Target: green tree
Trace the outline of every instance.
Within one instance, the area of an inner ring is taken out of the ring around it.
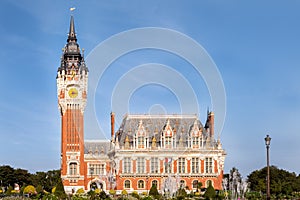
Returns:
[[[278,169],[278,168],[274,166],[270,166],[270,191],[271,195],[275,195],[275,197],[280,198],[294,195],[298,192],[300,191],[300,185],[299,176],[297,177],[295,173],[292,173],[282,169]],[[262,169],[254,171],[249,175],[248,176],[248,181],[250,184],[249,186],[251,191],[261,192],[265,193],[266,189],[266,185],[267,167],[262,168]]]
[[[201,181],[200,180],[197,184],[197,188],[196,192],[200,192],[203,185]]]
[[[55,195],[56,196],[60,199],[65,199],[66,197],[66,193],[65,193],[63,184],[61,178],[60,181],[59,180],[54,193]]]
[[[51,170],[47,172],[45,177],[44,188],[46,191],[51,192],[52,188],[56,186],[58,183],[59,182],[61,181],[60,170]]]
[[[36,190],[36,191],[38,194],[42,194],[43,192],[43,187],[41,185],[37,185]]]
[[[179,188],[177,191],[177,199],[185,199],[185,198],[187,195],[187,193],[185,189],[183,188]]]
[[[209,182],[209,185],[204,194],[204,197],[208,199],[213,199],[216,195],[215,189],[213,187],[211,182]]]
[[[14,173],[14,169],[11,167],[7,165],[3,166],[0,166],[0,179],[2,182],[2,186],[7,187],[10,185],[14,185],[15,181]]]
[[[7,195],[11,195],[12,191],[13,191],[13,187],[11,186],[9,186],[6,192]]]
[[[21,187],[24,185],[29,185],[33,184],[31,180],[31,176],[32,176],[28,171],[28,170],[17,168],[19,169],[14,170],[15,183],[19,184],[20,188]]]
[[[108,195],[103,191],[101,191],[99,195],[100,199],[107,199],[108,197]]]
[[[149,192],[149,196],[151,196],[156,199],[159,199],[160,194],[159,193],[157,189],[156,185],[152,185],[152,187],[151,187]]]

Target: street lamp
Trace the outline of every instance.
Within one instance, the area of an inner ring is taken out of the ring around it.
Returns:
[[[268,134],[265,138],[265,143],[267,151],[267,200],[270,200],[270,174],[269,159],[269,149],[270,145],[271,137],[270,138]]]

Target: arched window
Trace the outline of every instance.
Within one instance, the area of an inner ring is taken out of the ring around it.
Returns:
[[[194,180],[192,184],[193,189],[194,188],[198,188],[198,180]]]
[[[72,175],[76,175],[77,173],[77,163],[73,162],[69,164],[69,174]]]
[[[185,181],[184,180],[180,180],[180,188],[185,188]]]
[[[143,180],[139,180],[138,183],[138,188],[144,188],[144,181]]]
[[[124,184],[124,188],[130,188],[130,181],[129,180],[125,180]]]
[[[151,185],[156,187],[158,190],[158,181],[157,180],[153,180]]]

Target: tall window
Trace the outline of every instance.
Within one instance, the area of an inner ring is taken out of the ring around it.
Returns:
[[[72,162],[72,163],[69,164],[69,174],[72,175],[76,175],[77,173],[77,163]]]
[[[144,188],[144,181],[143,180],[139,180],[138,183],[138,188]]]
[[[195,148],[199,147],[199,137],[192,137],[193,143],[193,148]]]
[[[137,173],[144,173],[145,165],[144,158],[140,157],[138,157],[137,160]]]
[[[130,181],[129,180],[125,180],[124,184],[124,188],[130,188]]]
[[[166,136],[165,139],[165,148],[172,148],[172,137],[170,136]]]
[[[165,161],[165,171],[164,169],[165,173],[172,173],[172,158],[166,158]]]
[[[105,165],[104,164],[100,164],[99,170],[99,174],[104,174],[105,170]]]
[[[90,167],[90,169],[93,169],[93,174],[96,175],[101,175],[102,174],[103,175],[105,171],[105,164],[91,164]]]
[[[194,174],[199,173],[199,158],[192,158],[192,164],[191,162],[192,166],[191,168],[192,170],[193,175]]]
[[[152,158],[151,159],[151,173],[158,173],[159,169],[158,163],[159,164],[158,158],[154,157]]]
[[[178,172],[181,173],[185,173],[185,158],[178,158]]]
[[[213,164],[212,159],[210,156],[209,158],[205,158],[205,173],[213,173]]]
[[[124,173],[130,173],[131,171],[131,158],[129,157],[124,157],[123,162],[124,160],[124,171],[123,169]]]
[[[153,180],[151,186],[155,186],[158,190],[158,181],[157,180]]]

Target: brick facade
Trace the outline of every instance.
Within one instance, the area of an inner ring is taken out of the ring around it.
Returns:
[[[210,180],[215,189],[222,189],[222,183],[224,163],[226,153],[222,147],[220,140],[216,141],[214,137],[214,114],[209,111],[205,125],[202,124],[196,115],[126,115],[117,131],[115,131],[115,115],[111,112],[111,140],[107,141],[95,140],[84,140],[84,112],[87,94],[88,70],[84,62],[84,58],[77,42],[73,17],[71,16],[70,29],[66,45],[64,49],[57,75],[57,92],[59,108],[61,115],[61,175],[66,193],[73,193],[82,188],[87,191],[96,188],[100,188],[107,192],[111,189],[115,189],[120,194],[122,190],[144,192],[149,191],[152,185],[156,185],[160,193],[170,192],[181,187],[196,191],[196,182],[201,182],[203,187],[207,187]]]

